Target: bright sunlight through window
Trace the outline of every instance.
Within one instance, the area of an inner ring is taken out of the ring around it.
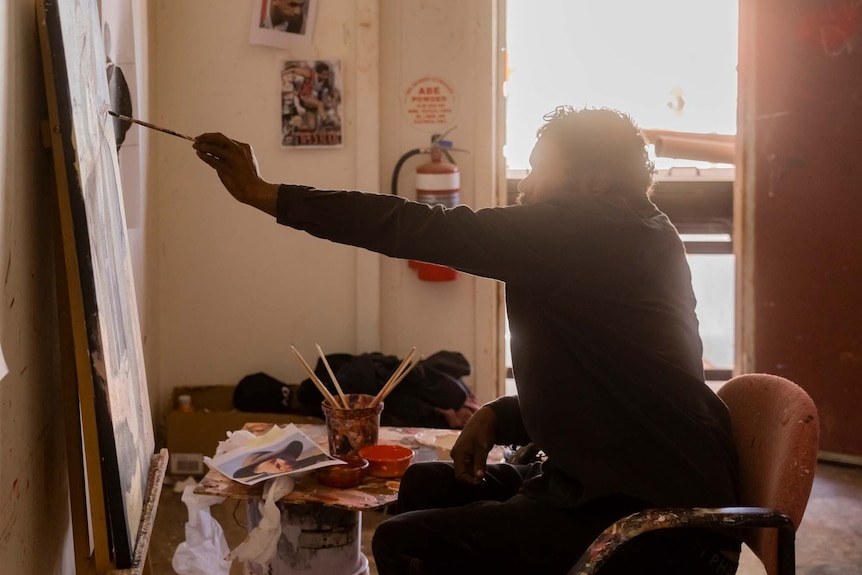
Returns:
[[[508,57],[506,158],[508,170],[525,170],[543,115],[560,105],[610,107],[629,113],[642,128],[735,135],[736,125],[737,1],[727,0],[507,0],[507,45]],[[708,163],[654,157],[658,168],[677,166],[714,167]]]

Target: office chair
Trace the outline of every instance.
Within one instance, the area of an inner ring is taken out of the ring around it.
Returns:
[[[804,390],[786,378],[765,374],[744,374],[731,379],[719,389],[718,394],[729,408],[733,427],[733,437],[738,453],[738,476],[737,481],[740,507],[675,509],[671,508],[645,510],[619,520],[599,535],[570,571],[568,575],[591,575],[602,572],[600,568],[621,545],[642,533],[658,529],[690,527],[716,528],[725,532],[740,531],[739,536],[763,563],[768,575],[790,575],[795,573],[795,532],[802,518],[812,487],[819,442],[819,420],[815,404]]]

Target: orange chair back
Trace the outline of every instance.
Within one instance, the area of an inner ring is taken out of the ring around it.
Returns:
[[[789,516],[797,529],[807,505],[814,477],[819,443],[819,422],[817,410],[809,395],[798,385],[782,377],[766,374],[744,374],[731,379],[719,389],[718,394],[728,407],[731,415],[734,439],[738,452],[738,484],[740,505],[774,508]],[[769,575],[777,573],[777,535],[775,531],[757,529],[745,541],[763,563]]]

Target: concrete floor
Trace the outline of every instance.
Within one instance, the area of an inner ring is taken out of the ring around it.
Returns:
[[[862,575],[862,468],[824,463],[820,463],[817,468],[811,496],[796,537],[797,575]]]
[[[813,489],[805,515],[797,533],[797,575],[862,575],[862,468],[820,463],[816,472]],[[172,574],[171,559],[176,548],[185,537],[184,528],[188,516],[180,494],[173,491],[172,486],[166,485],[159,505],[149,557],[150,565],[155,575]],[[246,533],[244,508],[233,501],[227,501],[212,508],[213,515],[223,527],[228,544],[232,548],[241,542]],[[378,512],[365,512],[362,519],[362,550],[370,561],[370,575],[377,575],[369,545],[375,528],[386,515]],[[738,575],[762,575],[766,572],[755,556],[745,547],[741,560]],[[242,575],[242,567],[234,562],[229,575]]]

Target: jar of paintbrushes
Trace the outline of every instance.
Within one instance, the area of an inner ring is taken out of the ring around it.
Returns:
[[[330,454],[334,456],[357,455],[360,449],[369,445],[375,445],[378,440],[381,413],[384,407],[384,399],[421,360],[421,356],[414,360],[415,346],[408,354],[375,396],[364,394],[345,394],[342,389],[321,348],[317,345],[317,350],[337,392],[337,396],[330,393],[299,352],[291,345],[291,349],[315,385],[323,396],[321,407],[325,418]]]

